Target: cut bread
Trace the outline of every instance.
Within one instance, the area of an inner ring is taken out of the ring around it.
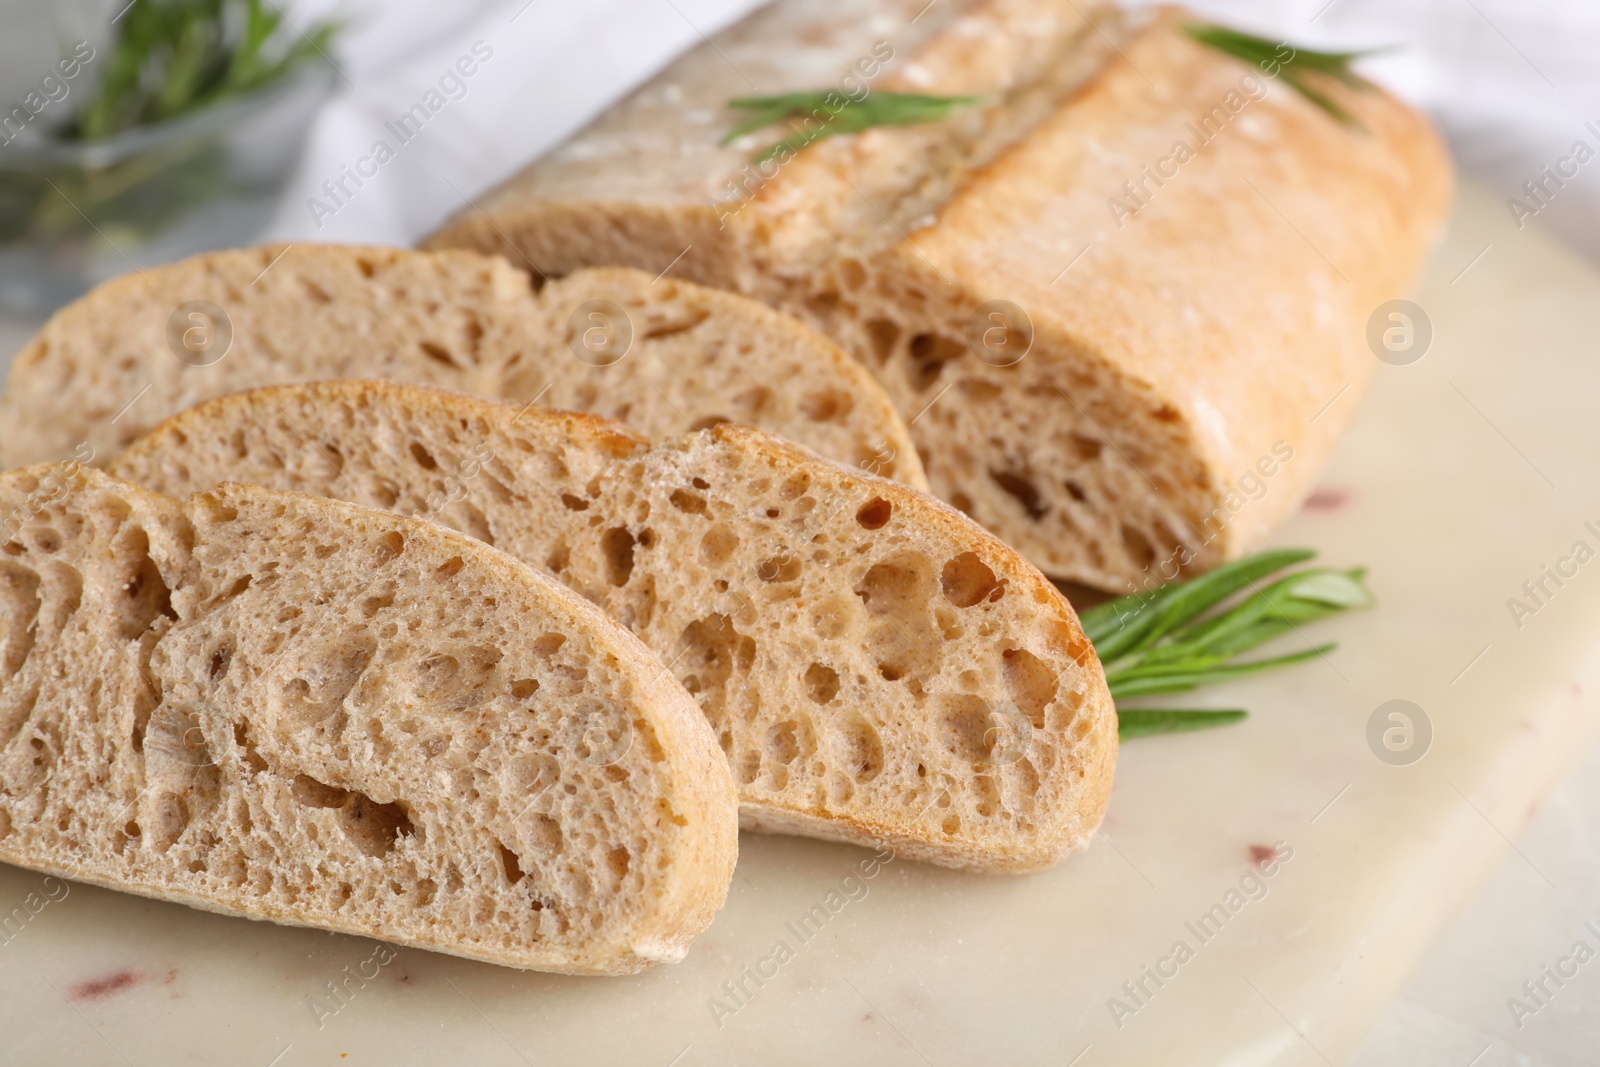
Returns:
[[[338,377],[385,378],[611,415],[656,439],[725,420],[748,422],[841,461],[926,487],[919,460],[895,408],[871,374],[813,329],[748,298],[623,268],[580,273],[545,288],[498,256],[460,251],[431,253],[358,246],[315,245],[214,252],[114,279],[56,313],[16,357],[0,406],[3,467],[66,458],[102,463],[160,420],[205,399],[256,386]]]
[[[655,440],[726,422],[748,425],[805,446],[827,458],[924,489],[928,484],[909,434],[892,401],[870,372],[820,333],[759,302],[726,291],[665,279],[657,281],[639,270],[597,267],[548,282],[539,297],[550,325],[543,335],[547,348],[540,359],[519,364],[499,383],[497,393],[507,400],[539,399],[547,407],[601,414],[625,422]],[[607,305],[620,307],[633,339],[630,352],[611,364],[616,339]],[[599,330],[602,342],[593,367],[571,357],[587,333]],[[565,374],[548,373],[551,365],[564,366]]]
[[[324,499],[246,486],[222,486],[182,504],[88,468],[64,464],[0,473],[0,861],[228,914],[369,936],[510,966],[584,974],[621,974],[680,957],[723,902],[736,857],[736,802],[726,764],[694,703],[642,644],[578,596],[519,562],[441,527]]]
[[[256,391],[209,402],[164,422],[115,462],[121,475],[177,495],[231,479],[319,493],[438,520],[548,570],[639,634],[695,696],[732,764],[745,827],[893,847],[904,857],[988,871],[1025,871],[1047,866],[1086,842],[1104,812],[1116,751],[1116,719],[1098,661],[1062,594],[1020,556],[959,513],[923,493],[843,467],[748,428],[722,425],[654,445],[596,417],[499,404],[393,383],[331,382]]]
[[[1181,10],[1137,13],[1059,0],[779,0],[691,51],[567,143],[458,213],[425,245],[514,253],[551,276],[606,262],[644,267],[749,294],[813,323],[874,371],[907,418],[935,492],[997,533],[1051,575],[1117,590],[1152,585],[1241,554],[1301,505],[1379,362],[1364,337],[1369,319],[1409,286],[1445,216],[1451,184],[1448,157],[1425,119],[1382,90],[1359,91],[1307,70],[1306,80],[1356,117],[1344,126],[1278,78],[1189,38]],[[739,120],[730,98],[832,88],[853,93],[866,77],[877,91],[976,95],[982,102],[935,123],[829,137],[757,165],[751,155],[799,129],[773,125],[722,147],[721,136]]]

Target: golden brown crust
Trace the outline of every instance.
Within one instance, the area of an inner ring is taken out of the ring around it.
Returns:
[[[1296,509],[1356,408],[1359,395],[1378,364],[1363,338],[1367,316],[1379,303],[1404,293],[1449,208],[1452,169],[1442,144],[1426,118],[1383,91],[1337,93],[1366,130],[1342,126],[1284,84],[1274,84],[1265,99],[1244,104],[1232,136],[1215,136],[1170,180],[1118,224],[1105,201],[1136,205],[1121,183],[1171,153],[1174,139],[1197,140],[1184,125],[1240,91],[1240,78],[1261,73],[1188,38],[1181,30],[1195,16],[1168,7],[1060,111],[976,175],[899,254],[910,271],[925,257],[975,299],[1001,291],[1061,337],[1038,353],[1061,364],[1039,373],[1064,378],[1072,362],[1092,361],[1129,392],[1175,408],[1219,490],[1231,484],[1279,441],[1290,441],[1298,455],[1261,505],[1245,509],[1227,525],[1218,558],[1236,556]],[[1347,385],[1351,389],[1324,418],[1313,419]],[[1061,267],[1086,245],[1084,260],[1063,275]]]
[[[338,379],[281,386],[238,390],[175,413],[155,425],[108,462],[107,470],[121,478],[137,481],[135,472],[160,458],[180,456],[191,432],[214,422],[255,419],[264,398],[305,394],[321,397],[328,403],[366,404],[401,399],[413,403],[441,403],[444,396],[471,403],[474,413],[491,410],[509,425],[515,425],[525,406],[483,400],[455,391],[400,382]],[[618,421],[586,412],[541,409],[538,419],[585,448],[592,449],[611,459],[633,455],[649,447],[649,439]]]

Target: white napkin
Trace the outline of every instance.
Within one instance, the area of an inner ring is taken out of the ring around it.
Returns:
[[[487,0],[446,5],[414,0],[383,0],[356,11],[348,37],[334,59],[343,76],[338,94],[319,116],[305,154],[268,234],[277,239],[411,244],[476,195],[570,135],[676,56],[759,5],[757,0]],[[347,12],[350,5],[307,4],[292,9],[297,25],[328,11]],[[393,154],[374,150],[381,141]]]

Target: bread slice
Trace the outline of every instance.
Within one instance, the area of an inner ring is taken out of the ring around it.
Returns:
[[[620,427],[589,416],[501,405],[393,383],[330,382],[262,390],[216,400],[174,417],[132,446],[114,465],[121,475],[177,495],[230,479],[314,492],[436,519],[547,569],[641,636],[696,697],[732,765],[745,827],[895,847],[902,856],[987,871],[1025,871],[1047,866],[1086,841],[1105,811],[1116,750],[1115,716],[1098,661],[1065,598],[1024,559],[953,509],[903,485],[862,474],[742,426],[720,426],[649,446]]]
[[[747,298],[624,268],[579,273],[536,293],[539,283],[497,256],[461,251],[426,253],[387,248],[320,245],[273,247],[210,253],[109,281],[55,314],[15,359],[0,405],[2,467],[59,459],[104,462],[161,419],[207,398],[257,386],[334,377],[385,378],[602,413],[622,419],[654,439],[727,420],[748,422],[849,464],[927,486],[906,428],[873,376],[810,327]]]
[[[647,267],[752,295],[813,323],[875,372],[909,422],[935,492],[994,531],[1049,574],[1117,590],[1148,586],[1241,554],[1300,506],[1379,362],[1364,337],[1369,319],[1410,284],[1447,211],[1451,181],[1448,158],[1426,119],[1381,90],[1357,91],[1308,70],[1306,78],[1359,120],[1345,126],[1264,71],[1195,42],[1183,30],[1196,17],[1175,8],[1147,14],[1062,0],[779,0],[688,53],[560,148],[476,200],[424,243],[516,254],[552,276],[603,262]],[[792,131],[772,126],[722,148],[718,140],[741,116],[726,107],[732,97],[834,88],[854,92],[867,77],[875,90],[979,96],[981,103],[935,123],[830,137],[761,165],[750,157]]]
[[[548,407],[601,414],[626,423],[655,440],[728,421],[748,425],[803,445],[825,457],[926,490],[928,484],[910,435],[892,401],[870,372],[818,332],[765,305],[733,293],[667,279],[657,281],[639,270],[597,267],[548,282],[539,298],[550,324],[541,358],[515,366],[495,391],[506,400],[539,398]],[[592,366],[571,357],[588,331],[609,329],[607,305],[621,308],[633,338],[633,351],[612,364],[604,351]],[[549,373],[550,366],[564,367],[564,374]]]
[[[0,473],[0,861],[228,914],[364,935],[520,968],[591,974],[627,974],[681,955],[723,902],[736,856],[736,801],[726,765],[693,702],[638,641],[567,589],[509,557],[440,527],[323,499],[245,486],[223,486],[179,503],[86,467],[54,465]]]

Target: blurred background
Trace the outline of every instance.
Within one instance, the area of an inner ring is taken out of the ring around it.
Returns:
[[[318,0],[0,0],[0,357],[5,362],[50,310],[110,276],[203,250],[268,240],[412,243],[454,210],[575,130],[681,52],[759,5],[751,0]],[[1541,202],[1523,192],[1580,141],[1600,148],[1600,4],[1590,0],[1193,0],[1190,7],[1246,30],[1312,47],[1384,49],[1360,69],[1431,114],[1449,141],[1464,179],[1539,209],[1523,219],[1600,265],[1600,160],[1589,161]],[[1521,1063],[1594,1063],[1600,1043],[1600,972],[1573,980],[1584,987],[1521,1029],[1509,1025],[1502,995],[1587,917],[1600,893],[1600,763],[1599,756],[1555,794],[1517,844],[1562,876],[1559,903],[1532,895],[1529,870],[1514,857],[1427,959],[1372,1033],[1358,1063],[1473,1063],[1494,1047]],[[354,183],[348,170],[380,140],[392,143],[376,174]],[[432,117],[405,140],[395,137],[392,123],[423,100]]]

